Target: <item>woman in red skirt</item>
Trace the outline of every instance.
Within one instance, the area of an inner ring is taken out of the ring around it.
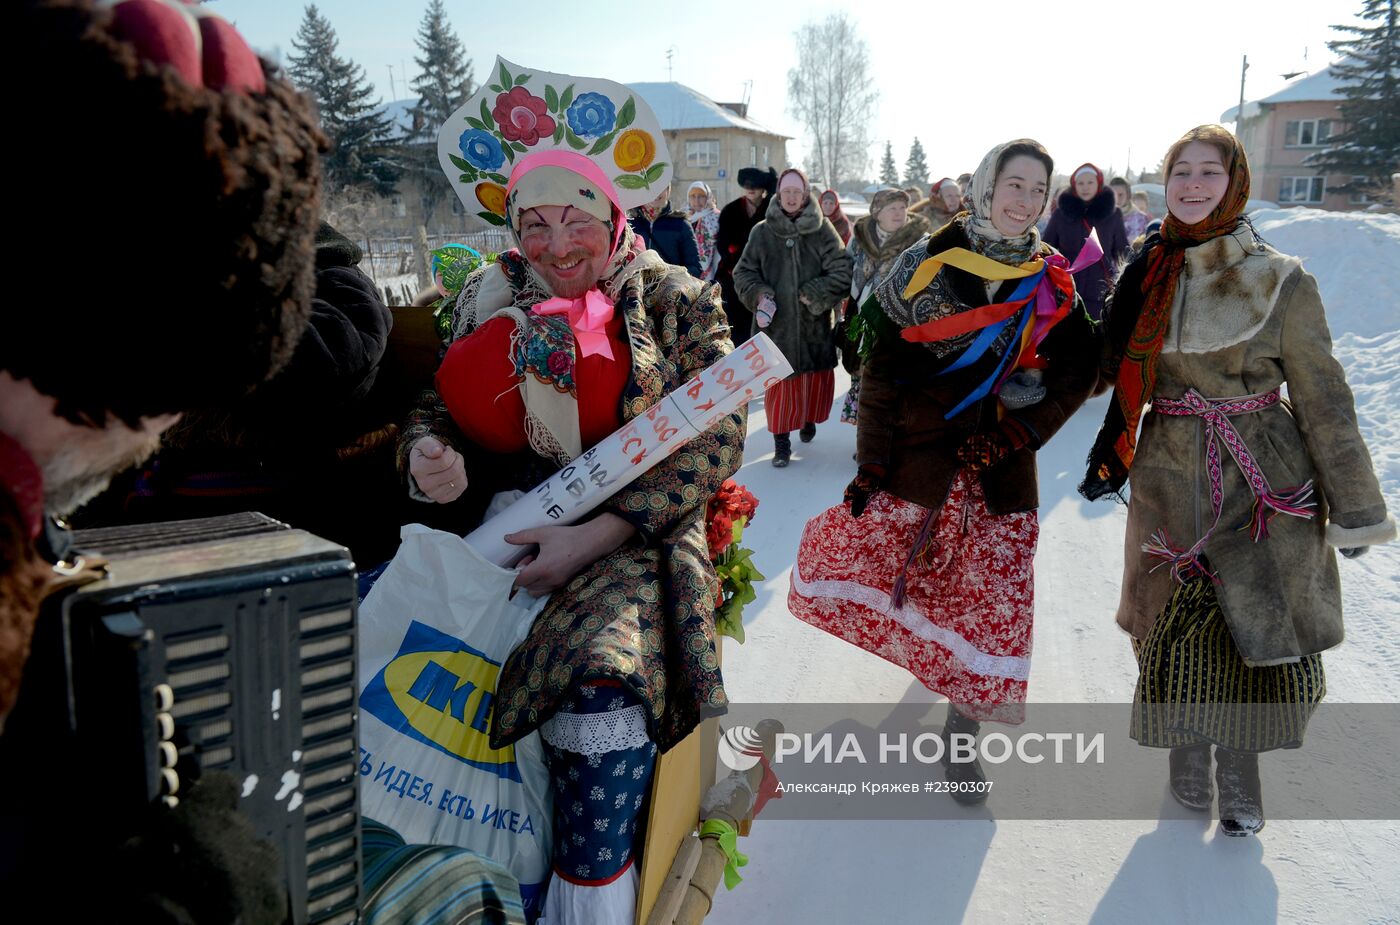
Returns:
[[[944,739],[956,732],[976,736],[981,720],[1021,723],[1031,654],[1034,556],[1038,533],[1035,453],[1091,393],[1097,374],[1098,339],[1083,310],[1064,260],[1040,240],[1034,224],[1045,203],[1053,162],[1040,143],[1024,139],[998,146],[986,156],[971,182],[968,211],[902,254],[857,318],[864,363],[858,427],[858,473],[843,502],[810,521],[804,530],[788,603],[795,616],[905,668],[951,702]],[[1000,398],[1002,384],[1019,368],[1041,368],[1046,395],[1030,405],[1021,396],[1013,413]],[[966,785],[953,791],[962,802],[981,802],[987,795],[980,762],[947,764],[949,780]]]
[[[774,466],[787,467],[791,456],[790,432],[797,429],[803,443],[813,440],[817,424],[827,421],[834,399],[834,370],[837,360],[832,318],[850,286],[851,262],[839,233],[822,213],[802,171],[790,168],[779,175],[778,194],[769,204],[765,220],[755,227],[733,276],[740,299],[753,311],[755,331],[764,330],[790,362],[795,374],[765,392],[765,412],[775,443]]]

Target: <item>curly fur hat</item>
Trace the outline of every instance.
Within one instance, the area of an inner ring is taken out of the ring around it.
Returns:
[[[89,0],[17,0],[0,13],[5,32],[39,53],[7,56],[5,66],[11,86],[43,87],[43,92],[14,93],[10,124],[23,128],[24,142],[11,146],[12,214],[22,221],[17,264],[24,267],[0,344],[0,368],[58,399],[59,413],[73,422],[105,427],[110,415],[133,426],[141,417],[202,408],[239,397],[276,372],[290,357],[309,317],[324,140],[309,102],[282,79],[189,82],[179,62],[150,60],[115,30],[113,13]]]

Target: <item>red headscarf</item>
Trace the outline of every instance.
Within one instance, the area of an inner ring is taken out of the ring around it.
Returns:
[[[829,200],[835,205],[832,213],[826,216],[841,237],[844,244],[848,243],[852,234],[852,227],[848,218],[844,213],[841,207],[838,193],[833,189],[827,188],[819,198],[819,205],[824,205]]]
[[[1223,197],[1204,220],[1188,226],[1169,213],[1161,228],[1161,242],[1146,253],[1146,271],[1139,290],[1115,293],[1114,312],[1110,314],[1108,336],[1112,355],[1121,355],[1113,399],[1089,459],[1089,470],[1080,491],[1091,499],[1122,489],[1135,454],[1138,426],[1144,405],[1151,400],[1155,384],[1155,366],[1165,338],[1177,281],[1184,267],[1187,249],[1235,230],[1249,198],[1250,172],[1246,154],[1238,139],[1220,126],[1201,126],[1189,132],[1169,150],[1163,173],[1168,176],[1176,159],[1189,141],[1201,141],[1220,147],[1232,145],[1226,156],[1229,184]],[[1135,313],[1130,310],[1140,296],[1140,305]]]

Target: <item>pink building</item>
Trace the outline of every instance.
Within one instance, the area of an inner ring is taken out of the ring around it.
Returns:
[[[1222,122],[1235,122],[1235,133],[1247,151],[1252,173],[1252,198],[1271,200],[1284,207],[1298,205],[1336,211],[1364,210],[1371,202],[1362,194],[1329,193],[1327,189],[1350,181],[1350,177],[1325,173],[1305,164],[1306,158],[1327,148],[1329,138],[1342,131],[1340,83],[1327,67],[1317,73],[1292,80],[1281,90],[1260,100],[1245,102],[1242,119],[1236,106],[1221,115]]]

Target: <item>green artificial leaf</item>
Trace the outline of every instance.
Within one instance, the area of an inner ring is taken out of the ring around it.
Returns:
[[[573,132],[571,128],[566,127],[564,136],[569,146],[576,150],[582,150],[587,147],[587,142],[580,138]]]
[[[630,97],[624,104],[618,114],[616,128],[619,131],[631,125],[635,118],[636,108],[634,98]]]
[[[554,144],[558,145],[562,140],[564,135],[565,127],[564,123],[562,121],[557,122],[553,137]]]
[[[552,113],[557,113],[559,110],[559,98],[557,93],[552,86],[546,84],[545,91],[545,97],[548,109]]]
[[[489,130],[487,125],[483,124],[481,121],[470,116],[466,116],[467,123],[473,128],[480,130]]]
[[[499,83],[503,86],[508,88],[513,85],[513,80],[503,61],[499,65]]]
[[[504,88],[498,85],[493,83],[488,86],[488,90],[489,89],[494,92],[499,93],[505,92]]]
[[[475,172],[475,168],[462,158],[454,154],[449,153],[449,158],[452,163],[461,170],[465,172]]]
[[[520,74],[514,80],[514,86],[521,86],[528,82],[531,79],[532,75],[526,74]]]
[[[500,173],[489,172],[482,175],[487,179],[504,186],[508,183],[508,178]]]
[[[505,225],[507,221],[503,217],[487,211],[477,212],[478,216],[492,225],[501,226]]]
[[[559,112],[563,112],[568,108],[574,99],[574,86],[572,83],[565,91],[560,100]]]
[[[490,109],[488,107],[485,99],[483,99],[480,104],[482,120],[486,125],[490,125],[494,124]]]
[[[513,163],[515,158],[515,152],[510,144],[503,144],[502,148],[509,162]]]
[[[459,182],[466,184],[476,183],[476,178],[465,173],[464,173],[459,176]]]
[[[527,146],[520,142],[511,142],[510,145],[516,151],[520,153],[526,153],[528,150]]]
[[[613,132],[598,139],[588,153],[590,157],[598,155],[607,149],[613,142],[617,132]]]
[[[645,189],[648,185],[642,177],[630,174],[626,174],[615,177],[615,182],[620,188],[638,190]]]
[[[666,165],[665,163],[657,163],[646,169],[644,175],[648,185],[655,182],[661,177],[664,172]]]

